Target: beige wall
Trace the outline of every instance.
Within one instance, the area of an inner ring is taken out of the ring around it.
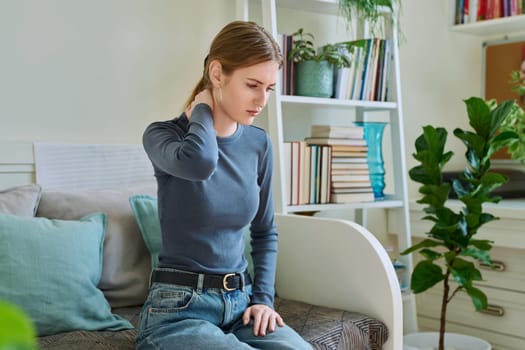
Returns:
[[[143,129],[150,120],[167,119],[178,114],[186,96],[196,82],[208,45],[216,31],[226,22],[235,18],[235,8],[232,0],[88,0],[0,0],[0,97],[0,140],[85,142],[92,143],[139,143]]]
[[[44,0],[0,0],[0,141],[45,141],[107,143],[138,143],[144,128],[150,121],[175,117],[201,71],[202,61],[212,37],[223,24],[235,18],[235,0],[229,0]],[[448,31],[448,1],[422,0],[403,0],[401,23],[404,40],[400,48],[401,68],[408,165],[412,166],[413,143],[422,126],[429,123],[447,126],[466,126],[466,116],[462,99],[480,94],[482,38]],[[318,33],[320,41],[333,36],[344,38],[344,25],[326,17],[302,19],[290,12],[290,22],[284,25],[291,30],[303,25]],[[459,156],[464,152],[460,144],[452,143]],[[411,196],[416,194],[416,184],[409,184]],[[253,18],[260,18],[260,12],[252,10]],[[257,1],[249,0],[253,8]]]

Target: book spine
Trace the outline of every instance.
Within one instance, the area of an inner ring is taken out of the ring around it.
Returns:
[[[478,21],[479,5],[479,0],[470,0],[469,3],[469,22],[472,23]]]

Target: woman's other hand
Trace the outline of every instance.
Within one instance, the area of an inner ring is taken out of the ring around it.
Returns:
[[[245,311],[242,318],[244,326],[250,323],[250,319],[253,319],[254,326],[253,331],[255,336],[265,336],[267,333],[267,331],[271,332],[275,331],[276,325],[283,328],[284,324],[283,320],[277,312],[268,306],[263,304],[256,304],[248,307]]]

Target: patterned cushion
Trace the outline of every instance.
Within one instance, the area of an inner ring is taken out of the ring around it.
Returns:
[[[359,350],[363,349],[370,350],[380,349],[388,337],[388,330],[384,324],[363,314],[355,313],[315,306],[299,302],[275,298],[275,308],[283,317],[286,323],[297,331],[316,349],[340,350],[347,349]],[[39,338],[40,350],[68,350],[72,349],[101,350],[130,350],[135,349],[135,341],[136,329],[116,332],[90,332],[82,331],[65,333]],[[113,312],[127,319],[136,327],[141,309],[140,307],[114,309]]]
[[[290,326],[300,333],[305,339],[313,345],[314,349],[364,349],[379,350],[386,341],[388,337],[388,328],[381,322],[362,314],[317,306],[291,300],[275,298],[275,308],[287,323]]]

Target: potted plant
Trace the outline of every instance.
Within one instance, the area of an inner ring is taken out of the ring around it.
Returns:
[[[487,264],[492,265],[489,252],[492,246],[491,241],[477,239],[476,235],[481,226],[498,218],[483,211],[483,203],[497,203],[501,198],[490,195],[494,189],[506,182],[506,177],[493,171],[491,167],[491,155],[517,138],[518,134],[513,130],[509,129],[502,131],[501,126],[510,114],[514,102],[510,100],[497,105],[492,110],[482,98],[472,97],[465,101],[470,125],[474,131],[466,131],[456,127],[454,133],[466,146],[466,167],[461,177],[453,180],[452,184],[443,180],[443,168],[453,155],[453,152],[444,150],[448,132],[442,127],[424,126],[422,134],[415,141],[416,152],[412,155],[420,163],[408,171],[410,178],[421,184],[419,191],[422,196],[417,202],[425,205],[423,210],[427,215],[422,219],[432,221],[433,225],[427,233],[427,238],[407,249],[402,254],[417,252],[424,258],[414,267],[411,278],[411,288],[414,293],[421,293],[438,284],[442,283],[442,295],[439,336],[439,350],[444,350],[446,325],[447,305],[458,292],[463,291],[469,295],[476,310],[486,309],[487,305],[487,296],[474,284],[483,277],[471,260],[479,260]],[[457,213],[448,205],[453,191],[463,206]]]
[[[293,34],[293,45],[287,57],[295,63],[294,76],[295,90],[295,94],[302,96],[325,97],[332,97],[333,93],[333,86],[334,68],[348,67],[351,64],[349,58],[338,44],[327,44],[317,49],[315,45],[315,39],[313,34],[304,32],[302,27]]]
[[[380,8],[385,7],[397,17],[401,6],[401,0],[338,0],[339,11],[349,26],[355,15],[358,19],[369,22],[373,28],[377,22],[381,15]]]

